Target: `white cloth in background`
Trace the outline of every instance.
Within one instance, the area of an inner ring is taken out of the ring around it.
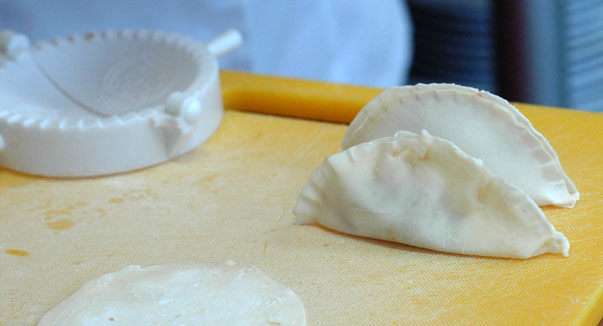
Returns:
[[[177,33],[205,42],[224,30],[234,27],[242,32],[244,39],[243,47],[219,60],[221,68],[246,70],[261,73],[384,87],[406,83],[412,54],[411,25],[407,8],[404,0],[382,0],[378,1],[346,0],[323,1],[319,0],[292,1],[274,0],[227,0],[203,1],[185,0],[163,1],[138,0],[124,1],[85,1],[67,0],[47,1],[25,0],[0,0],[0,29],[9,29],[28,35],[32,41],[94,30],[130,28],[143,28]]]

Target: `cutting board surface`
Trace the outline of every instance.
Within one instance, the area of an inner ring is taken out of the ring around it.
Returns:
[[[278,281],[292,288],[304,302],[310,325],[595,325],[603,314],[603,115],[519,104],[520,109],[555,148],[566,171],[580,190],[582,197],[574,209],[544,207],[546,216],[571,242],[570,257],[549,254],[526,260],[496,259],[441,253],[408,246],[346,235],[315,226],[295,226],[291,210],[303,185],[312,171],[328,156],[338,151],[347,125],[228,110],[221,127],[209,141],[192,152],[165,164],[121,175],[82,179],[53,179],[28,176],[0,169],[0,325],[35,325],[43,313],[79,288],[86,281],[130,264],[149,265],[172,263],[220,262],[229,259],[254,264]],[[225,104],[243,109],[246,103],[258,110],[262,110],[262,99],[273,112],[279,107],[267,94],[241,99],[245,80],[265,80],[267,85],[278,80],[285,89],[288,84],[299,89],[298,81],[225,72],[223,76]],[[303,82],[309,93],[328,86],[322,83]],[[329,112],[329,100],[321,97],[322,110]],[[355,89],[341,86],[340,97]],[[299,100],[292,97],[281,99],[295,104]],[[364,98],[348,105],[362,106]],[[365,94],[374,94],[374,90],[364,89]],[[316,109],[300,110],[303,115]]]

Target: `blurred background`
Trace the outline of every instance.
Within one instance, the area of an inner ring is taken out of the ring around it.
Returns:
[[[437,81],[453,82],[494,92],[509,100],[603,112],[603,0],[459,0],[455,1],[433,0],[408,0],[414,27],[414,59],[410,75],[410,83]]]
[[[603,112],[603,0],[388,0],[372,1],[356,0],[308,1],[252,0],[197,1],[191,0],[163,1],[134,0],[126,1],[84,1],[68,0],[46,1],[22,0],[0,0],[0,29],[9,29],[28,35],[32,41],[94,30],[130,28],[158,29],[188,36],[200,41],[206,41],[220,32],[232,27],[239,29],[244,37],[244,45],[234,53],[220,60],[221,67],[262,73],[382,87],[423,82],[452,82],[487,90],[514,101]]]

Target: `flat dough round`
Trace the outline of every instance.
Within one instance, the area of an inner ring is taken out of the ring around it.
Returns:
[[[106,274],[88,282],[75,293],[46,313],[39,322],[38,326],[137,325],[288,325],[294,326],[306,325],[305,310],[301,301],[292,290],[266,276],[262,271],[251,265],[228,261],[221,264],[171,265],[160,265],[144,268],[137,266],[129,266],[117,272]]]

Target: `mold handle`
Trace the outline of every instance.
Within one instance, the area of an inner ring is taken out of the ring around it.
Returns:
[[[12,31],[8,30],[0,30],[0,55],[4,54],[10,58],[17,58],[20,54],[24,53],[28,50],[30,45],[29,40],[25,35],[16,33]]]
[[[206,44],[208,50],[218,57],[222,56],[238,48],[242,43],[242,35],[238,30],[234,29],[230,29],[215,37]]]

